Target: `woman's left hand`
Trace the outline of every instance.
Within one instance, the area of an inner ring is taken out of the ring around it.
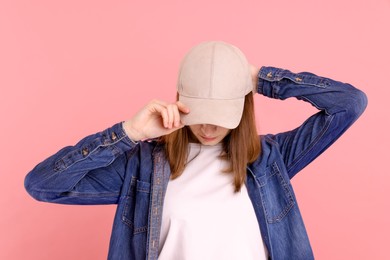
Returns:
[[[258,75],[260,68],[257,67],[251,64],[249,64],[251,72],[252,81],[253,85],[253,94],[259,93],[257,91],[258,78]]]

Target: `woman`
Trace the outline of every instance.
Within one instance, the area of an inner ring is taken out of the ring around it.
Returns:
[[[68,204],[118,204],[110,244],[108,259],[314,259],[309,241],[290,182],[291,178],[332,144],[364,111],[367,101],[364,93],[350,85],[309,73],[293,73],[287,70],[270,67],[256,68],[248,63],[243,53],[236,47],[227,43],[214,41],[201,43],[190,50],[181,63],[177,85],[178,101],[173,104],[157,100],[150,102],[129,120],[115,125],[99,133],[88,136],[74,146],[66,147],[36,166],[26,177],[25,186],[30,195],[40,201]],[[294,130],[273,135],[258,136],[256,131],[253,102],[253,93],[259,93],[272,98],[283,99],[293,97],[310,103],[320,110]]]

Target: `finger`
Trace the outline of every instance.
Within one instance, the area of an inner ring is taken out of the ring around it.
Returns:
[[[164,131],[164,135],[167,135],[180,129],[184,127],[186,125],[181,124],[177,127],[174,127],[170,129],[165,129]]]
[[[168,125],[169,119],[169,117],[168,112],[166,107],[162,105],[155,102],[151,104],[151,112],[154,113],[158,113],[162,118],[163,126],[166,128],[168,128],[169,124]]]
[[[150,103],[151,107],[155,108],[156,112],[160,113],[163,119],[163,124],[165,128],[169,128],[169,129],[178,127],[180,128],[184,126],[185,125],[181,126],[180,116],[180,112],[185,113],[189,113],[189,108],[185,106],[182,102],[178,101],[174,104],[170,104],[164,101],[158,100],[152,100]],[[165,109],[166,111],[163,110]]]
[[[176,119],[178,113],[176,113],[177,109],[178,109],[176,104],[171,104],[161,100],[153,100],[152,103],[161,105],[167,109],[167,118],[165,118],[165,120],[166,124],[164,126],[168,128],[177,127],[178,125],[179,124],[174,122],[178,119]],[[180,120],[179,118],[178,120]]]
[[[186,114],[190,112],[189,108],[181,102],[179,101],[177,101],[176,104],[180,112],[185,113],[186,113]]]
[[[161,112],[161,116],[163,120],[163,125],[165,128],[169,128],[169,117],[168,112],[166,108],[164,108]]]
[[[167,108],[165,106],[154,102],[155,103],[150,103],[149,105],[149,109],[150,113],[155,114],[153,113],[157,113],[159,114],[165,109]]]
[[[174,110],[177,109],[175,105],[171,104],[170,103],[167,107],[168,121],[168,128],[172,128],[174,123]]]
[[[149,103],[153,103],[161,105],[165,107],[167,107],[169,104],[170,103],[160,100],[155,99],[153,100]]]
[[[180,116],[179,109],[177,105],[176,104],[173,111],[174,113],[174,127],[179,127],[180,125]]]

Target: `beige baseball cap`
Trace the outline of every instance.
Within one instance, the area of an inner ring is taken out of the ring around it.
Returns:
[[[239,124],[242,116],[244,104],[245,96],[253,90],[250,67],[245,56],[239,48],[225,42],[219,41],[209,41],[201,43],[194,47],[186,54],[181,63],[178,75],[177,88],[179,95],[179,100],[186,105],[190,109],[190,113],[181,115],[182,122],[186,125],[201,124],[210,124],[224,127],[230,129],[236,128]]]

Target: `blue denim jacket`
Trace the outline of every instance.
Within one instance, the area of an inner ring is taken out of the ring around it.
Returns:
[[[67,204],[118,204],[110,242],[108,259],[157,259],[164,197],[170,175],[170,168],[165,157],[163,145],[153,140],[134,143],[125,133],[120,122],[106,130],[86,137],[74,146],[65,147],[36,166],[25,178],[25,188],[32,197],[40,201]],[[287,70],[270,67],[262,67],[259,72],[258,92],[270,98],[283,99],[293,97],[308,102],[320,110],[311,116],[300,126],[294,130],[274,135],[270,134],[259,137],[262,147],[261,155],[255,162],[247,166],[247,189],[255,211],[262,237],[267,248],[271,259],[314,259],[307,234],[290,181],[292,177],[330,146],[363,112],[367,103],[366,95],[353,86],[309,73],[293,73]]]

